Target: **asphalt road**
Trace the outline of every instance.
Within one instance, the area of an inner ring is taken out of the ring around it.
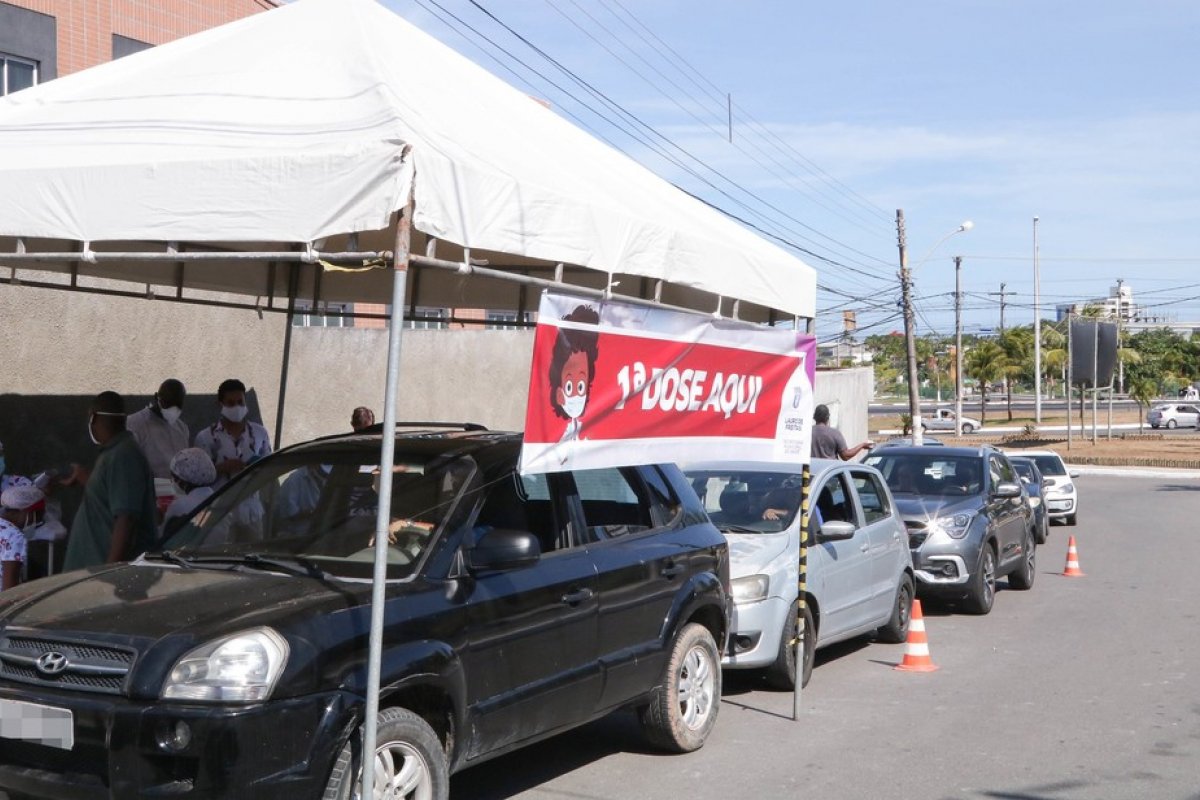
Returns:
[[[703,750],[686,756],[662,756],[643,747],[632,716],[622,713],[454,776],[453,800],[516,798],[555,800],[820,797],[824,800],[879,798],[1054,800],[1194,800],[1200,797],[1200,615],[1196,564],[1200,564],[1200,477],[1142,478],[1086,475],[1080,479],[1081,509],[1078,527],[1053,526],[1048,543],[1039,549],[1039,575],[1031,592],[999,591],[993,613],[985,617],[961,615],[946,607],[926,609],[930,653],[941,670],[928,674],[895,672],[904,647],[857,641],[818,653],[813,680],[804,692],[802,720],[791,721],[792,695],[767,691],[745,675],[730,674],[715,731]],[[1076,535],[1083,578],[1062,578],[1068,533]]]

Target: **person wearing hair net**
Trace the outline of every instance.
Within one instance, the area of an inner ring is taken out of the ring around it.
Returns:
[[[209,455],[203,449],[192,447],[180,450],[170,461],[169,468],[172,480],[183,494],[176,497],[165,511],[162,528],[162,538],[164,539],[174,532],[186,517],[198,506],[214,493],[212,486],[217,477],[216,469]]]
[[[27,478],[22,476],[11,474],[8,471],[5,456],[4,444],[0,441],[0,493],[14,486],[29,486],[32,482]]]
[[[7,590],[19,584],[22,579],[22,571],[27,558],[27,547],[25,529],[32,529],[36,524],[36,512],[44,507],[45,494],[32,485],[12,486],[0,493],[0,556],[0,590]]]

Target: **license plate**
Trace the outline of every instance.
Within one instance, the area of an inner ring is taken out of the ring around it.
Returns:
[[[72,750],[74,742],[73,713],[69,710],[19,701],[0,699],[0,738],[24,741],[67,750]]]

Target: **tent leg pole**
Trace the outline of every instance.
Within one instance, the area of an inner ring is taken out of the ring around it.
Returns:
[[[276,418],[274,445],[275,449],[279,449],[282,445],[282,432],[285,409],[290,363],[290,355],[295,315],[296,297],[298,289],[299,275],[301,265],[297,263],[292,265],[289,278],[289,285],[288,308],[285,328]]]
[[[374,567],[372,590],[368,667],[362,760],[361,797],[373,798],[374,759],[377,737],[377,721],[379,702],[387,559],[394,462],[397,389],[407,276],[412,205],[411,201],[398,220],[394,259],[393,284],[381,448],[379,484],[379,503],[376,517]]]

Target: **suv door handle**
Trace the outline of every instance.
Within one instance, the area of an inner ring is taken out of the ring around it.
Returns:
[[[563,595],[560,601],[564,604],[574,606],[590,599],[594,596],[595,592],[589,588],[582,588]]]
[[[673,578],[683,573],[686,568],[683,564],[672,562],[663,567],[660,572],[660,575],[669,579]]]

